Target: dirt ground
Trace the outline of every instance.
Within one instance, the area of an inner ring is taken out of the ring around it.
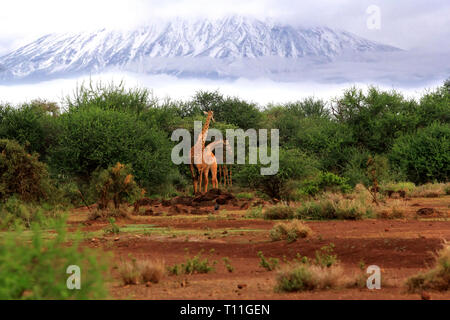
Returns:
[[[116,268],[112,268],[113,279],[110,283],[110,294],[112,299],[144,299],[173,300],[196,299],[206,300],[215,299],[363,299],[421,299],[420,294],[408,294],[405,290],[404,283],[407,278],[432,266],[434,261],[433,253],[440,248],[443,240],[450,240],[450,219],[440,217],[420,217],[416,215],[417,209],[432,208],[447,216],[450,206],[450,196],[437,198],[417,198],[406,200],[388,200],[397,205],[401,201],[402,208],[408,213],[407,218],[399,220],[385,220],[373,219],[358,221],[314,221],[305,223],[314,231],[313,236],[290,243],[283,241],[272,242],[268,232],[276,222],[245,218],[245,210],[211,210],[208,215],[194,215],[190,214],[147,216],[136,216],[116,222],[122,231],[116,235],[108,235],[104,231],[110,224],[101,222],[87,222],[87,208],[75,210],[69,220],[74,229],[80,225],[86,240],[82,245],[113,253],[114,264],[130,257],[164,259],[167,267],[181,263],[203,250],[202,257],[218,261],[212,273],[172,276],[166,275],[159,284],[122,285]],[[346,289],[293,293],[279,293],[274,291],[277,271],[267,271],[259,265],[258,251],[262,251],[265,257],[274,257],[280,259],[280,265],[295,258],[298,253],[313,259],[316,250],[331,243],[335,245],[334,249],[348,277],[361,273],[360,264],[380,266],[382,274],[382,286],[381,290],[357,289]],[[450,299],[450,292],[430,292],[431,299]],[[227,256],[234,269],[233,273],[228,272],[222,259]]]

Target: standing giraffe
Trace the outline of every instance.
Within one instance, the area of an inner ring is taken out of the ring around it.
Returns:
[[[217,145],[222,145],[226,148],[230,147],[229,146],[229,142],[226,140],[219,140],[211,143],[206,146],[205,153],[205,166],[204,170],[205,180],[205,192],[207,192],[209,171],[211,170],[212,176],[212,181],[213,189],[218,189],[219,187],[217,176],[217,167],[218,167],[216,158],[212,151]]]
[[[206,121],[202,129],[202,131],[193,147],[191,149],[190,154],[191,158],[190,165],[191,174],[193,179],[194,193],[195,195],[198,191],[198,183],[200,183],[200,193],[202,190],[202,178],[205,167],[204,157],[203,156],[207,134],[209,129],[210,122],[213,121],[214,123],[213,110],[208,112],[204,112],[207,116]],[[194,159],[200,157],[201,157],[201,164],[195,164],[199,175],[197,176],[195,171],[194,164]],[[201,144],[201,148],[197,147]]]

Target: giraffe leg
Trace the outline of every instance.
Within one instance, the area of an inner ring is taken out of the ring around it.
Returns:
[[[202,184],[203,180],[202,182],[203,174],[203,169],[200,169],[199,172],[199,190],[201,194],[202,192]]]
[[[205,169],[207,170],[204,170],[205,186],[204,192],[206,193],[208,190],[208,186],[209,180],[208,182],[209,169]]]
[[[217,164],[213,164],[211,168],[212,176],[212,180],[213,188],[217,189],[219,188],[217,176]]]

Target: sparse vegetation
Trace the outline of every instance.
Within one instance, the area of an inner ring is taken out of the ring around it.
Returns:
[[[168,268],[169,273],[175,275],[184,274],[203,273],[207,273],[215,271],[214,265],[218,263],[216,261],[210,262],[207,258],[201,259],[202,253],[201,252],[192,258],[188,258],[185,263],[177,264],[173,266]]]
[[[221,260],[223,260],[226,268],[229,273],[232,273],[234,271],[234,267],[232,266],[229,258],[227,257],[225,257]]]
[[[263,254],[262,251],[259,251],[258,254],[257,254],[260,259],[260,266],[264,268],[268,271],[271,271],[276,269],[279,265],[279,260],[278,258],[274,258],[272,257],[267,260]]]

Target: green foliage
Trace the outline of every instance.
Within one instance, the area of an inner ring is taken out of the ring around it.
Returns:
[[[79,239],[70,246],[66,245],[66,235],[63,222],[57,225],[55,238],[48,240],[44,239],[42,231],[38,225],[33,225],[33,230],[31,242],[24,241],[22,232],[18,231],[5,234],[0,241],[0,299],[22,299],[26,300],[39,299],[61,300],[66,299],[96,299],[105,298],[107,294],[105,283],[105,274],[107,270],[108,260],[93,251],[87,249],[79,250]],[[66,283],[70,275],[66,271],[70,265],[79,266],[81,271],[81,290],[69,290]]]
[[[395,167],[404,172],[408,180],[417,184],[435,181],[446,182],[450,174],[450,124],[445,124],[433,123],[432,125],[418,130],[416,133],[399,137],[395,142],[389,155],[391,161]]]
[[[255,197],[252,193],[248,192],[242,192],[237,194],[234,196],[238,199],[242,199],[251,200]]]
[[[249,103],[236,97],[224,97],[217,91],[210,92],[206,91],[198,91],[195,96],[192,103],[197,112],[201,111],[214,111],[214,117],[216,121],[227,123],[238,127],[244,130],[250,129],[255,129],[259,128],[262,117],[256,105],[252,103]]]
[[[280,148],[279,157],[279,169],[277,173],[273,175],[261,175],[261,168],[264,167],[260,164],[252,165],[247,165],[240,170],[235,174],[233,174],[234,180],[236,180],[246,187],[251,187],[256,188],[268,195],[270,197],[280,199],[288,199],[290,195],[295,189],[288,181],[295,180],[300,180],[312,175],[318,171],[317,167],[319,166],[317,160],[296,149],[287,150]]]
[[[118,162],[132,164],[134,174],[139,184],[150,190],[156,189],[160,185],[165,184],[174,168],[170,158],[171,143],[163,132],[157,127],[140,120],[133,114],[91,107],[87,109],[83,108],[63,114],[60,118],[61,131],[57,144],[51,151],[51,166],[57,172],[88,179],[97,168],[105,169]]]
[[[138,114],[143,112],[155,104],[157,102],[151,99],[152,94],[149,90],[140,88],[126,89],[123,81],[118,84],[111,82],[104,85],[101,81],[94,83],[90,80],[88,84],[82,83],[81,87],[77,87],[73,95],[74,96],[66,96],[66,103],[70,112],[78,109],[99,108],[103,110],[107,110],[136,113]]]
[[[261,250],[257,254],[260,259],[260,266],[264,268],[268,271],[271,271],[276,269],[279,265],[279,259],[277,258],[269,258],[269,260],[266,259]]]
[[[38,201],[47,198],[51,190],[49,177],[46,165],[40,162],[36,153],[32,155],[28,154],[23,147],[19,145],[16,141],[3,139],[0,142],[0,201],[4,201],[9,197],[15,194],[23,200],[28,201]]]
[[[316,286],[313,280],[313,276],[308,266],[304,265],[299,265],[288,272],[282,273],[278,276],[277,281],[277,285],[275,289],[277,291],[293,292],[300,291],[305,291],[312,290],[316,288]]]
[[[59,113],[58,106],[54,103],[41,100],[35,100],[28,104],[24,104],[17,108],[9,106],[0,106],[0,139],[5,139],[16,140],[22,145],[31,153],[38,153],[44,160],[57,137],[57,118],[54,117]]]
[[[374,153],[380,154],[390,149],[394,141],[399,135],[413,131],[416,127],[417,121],[414,116],[418,104],[413,100],[406,100],[400,93],[393,90],[389,92],[380,90],[375,87],[369,87],[366,94],[361,89],[352,88],[345,91],[343,97],[338,99],[333,107],[333,113],[336,119],[350,128],[356,140],[356,146],[362,147]]]
[[[334,174],[330,172],[322,172],[317,176],[312,179],[307,180],[302,182],[299,192],[302,194],[309,195],[313,196],[320,192],[326,191],[347,193],[351,191],[351,187],[348,183],[349,178],[344,178]]]

